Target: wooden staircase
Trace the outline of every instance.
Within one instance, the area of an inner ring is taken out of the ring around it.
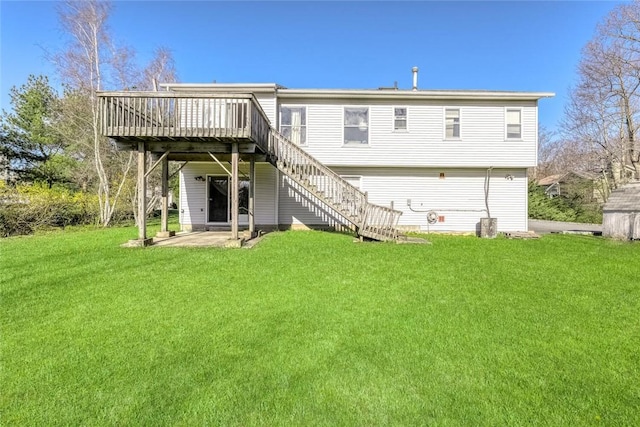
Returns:
[[[369,203],[366,195],[273,128],[255,96],[250,93],[193,93],[130,91],[115,92],[99,92],[99,100],[102,135],[114,139],[122,150],[140,150],[141,144],[147,152],[163,153],[170,160],[208,159],[209,152],[230,153],[230,143],[243,143],[247,154],[253,154],[256,144],[265,155],[268,161],[320,201],[335,211],[360,237],[382,241],[397,240],[401,237],[396,227],[402,212],[389,208]]]
[[[402,212],[386,207],[367,202],[367,195],[345,180],[276,130],[271,127],[266,145],[261,147],[267,154],[268,161],[284,174],[332,209],[347,221],[358,236],[369,239],[384,241],[398,240],[401,236],[396,228]]]

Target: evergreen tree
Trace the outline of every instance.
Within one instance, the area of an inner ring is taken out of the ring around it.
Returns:
[[[55,129],[58,113],[58,97],[56,93],[51,87],[47,77],[30,75],[25,84],[18,88],[14,86],[10,92],[11,104],[14,110],[10,112],[3,111],[0,120],[0,156],[3,162],[3,171],[6,178],[32,182],[45,182],[51,187],[55,182],[66,181],[71,161],[64,156],[64,144],[62,139]]]

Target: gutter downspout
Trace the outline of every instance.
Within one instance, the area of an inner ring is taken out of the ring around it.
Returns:
[[[491,216],[489,208],[489,201],[488,203],[490,186],[491,172],[493,168],[494,167],[490,167],[487,169],[484,186],[485,198],[485,205],[488,219],[492,217]]]

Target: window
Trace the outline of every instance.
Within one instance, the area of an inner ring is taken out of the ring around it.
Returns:
[[[403,107],[394,107],[394,131],[407,131],[407,108]]]
[[[517,109],[506,109],[506,135],[507,139],[519,139],[522,137],[521,114],[521,110]]]
[[[302,145],[306,144],[306,107],[282,106],[280,110],[280,130],[283,135],[290,140],[298,145]]]
[[[445,139],[456,139],[460,138],[460,109],[445,109]]]
[[[344,107],[344,144],[368,144],[368,107]]]
[[[358,189],[361,189],[361,176],[347,175],[340,175],[340,177]]]

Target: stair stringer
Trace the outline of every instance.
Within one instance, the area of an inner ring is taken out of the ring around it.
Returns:
[[[276,130],[271,127],[267,143],[260,145],[271,164],[351,224],[356,234],[364,238],[383,241],[396,240],[401,236],[396,226],[403,212],[368,202],[367,194],[355,187]]]

